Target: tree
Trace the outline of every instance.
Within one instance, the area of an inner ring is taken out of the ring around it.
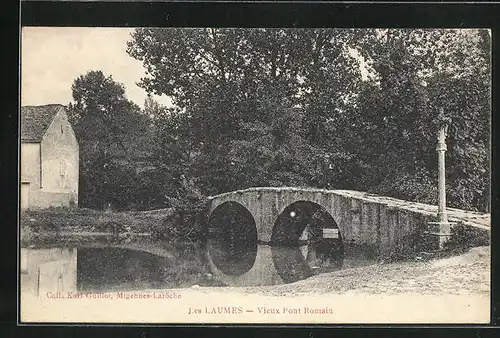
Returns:
[[[69,117],[73,125],[79,142],[81,171],[80,184],[81,205],[102,209],[110,203],[117,204],[122,207],[127,207],[133,197],[136,186],[136,169],[132,163],[137,157],[137,153],[144,153],[143,149],[136,149],[141,147],[140,139],[148,125],[144,115],[140,115],[140,108],[132,102],[126,99],[124,86],[113,80],[111,76],[106,76],[100,71],[92,71],[78,77],[72,85],[73,97],[74,102],[69,104]]]
[[[159,142],[164,146],[160,162],[178,175],[189,177],[206,195],[257,185],[297,185],[364,190],[406,199],[435,203],[436,185],[435,118],[442,107],[451,119],[447,172],[450,205],[478,210],[484,202],[488,185],[490,36],[485,30],[423,30],[269,29],[170,29],[140,28],[134,32],[126,50],[131,56],[143,62],[147,75],[139,84],[150,93],[170,95],[176,107],[157,120]],[[362,75],[361,64],[369,71],[365,80]]]
[[[379,165],[364,172],[364,184],[374,191],[399,197],[432,203],[436,201],[437,162],[435,150],[437,128],[435,120],[441,108],[451,120],[448,139],[447,168],[449,201],[452,206],[470,209],[484,209],[487,188],[489,184],[488,159],[489,148],[490,82],[489,37],[487,31],[467,30],[389,30],[372,32],[359,42],[359,50],[369,62],[373,72],[373,79],[358,95],[359,114],[357,118],[360,122],[353,132],[360,137],[355,144],[363,148],[363,162],[375,164],[378,160]]]
[[[337,98],[348,96],[351,85],[359,77],[359,71],[352,67],[353,60],[344,44],[353,37],[353,32],[347,30],[243,29],[158,29],[147,28],[136,30],[128,44],[128,51],[131,56],[143,62],[148,76],[139,84],[151,93],[169,95],[180,110],[170,119],[183,121],[177,129],[179,138],[174,143],[189,147],[192,163],[184,172],[197,179],[204,192],[209,194],[226,191],[252,184],[309,184],[313,173],[303,171],[313,162],[308,159],[322,157],[328,144],[314,128],[321,126],[334,111],[320,110],[324,113],[320,120],[313,110],[319,111],[323,106],[308,98],[309,92],[327,90],[331,100],[337,103]],[[293,139],[302,145],[295,147],[286,145],[277,133],[292,129],[286,127],[290,114],[295,116],[293,124],[294,134],[287,135],[288,139]],[[264,128],[257,139],[252,139],[260,126],[271,126],[269,130]],[[253,151],[246,156],[245,151],[253,149],[255,142],[261,142],[257,152]],[[314,55],[315,64],[310,65],[310,55]],[[293,169],[283,171],[285,164]],[[293,113],[294,109],[300,110],[301,114]],[[290,155],[290,150],[297,150],[294,154]]]

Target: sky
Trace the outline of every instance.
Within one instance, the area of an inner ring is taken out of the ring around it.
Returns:
[[[128,99],[143,107],[147,93],[135,84],[146,74],[141,62],[130,57],[126,52],[126,43],[130,38],[131,28],[60,27],[22,27],[21,47],[21,105],[41,105],[55,103],[66,105],[72,101],[71,85],[76,78],[92,70],[102,70],[106,76],[111,75],[115,81],[122,83],[125,87],[125,92]],[[170,105],[170,99],[165,96],[153,96],[161,104]]]
[[[101,70],[106,76],[111,75],[115,81],[121,83],[125,86],[127,98],[143,108],[147,93],[136,84],[146,75],[141,62],[129,56],[126,52],[126,42],[131,39],[132,28],[74,27],[23,27],[21,45],[21,105],[40,105],[56,103],[66,105],[72,101],[71,85],[76,78],[92,70]],[[363,61],[355,50],[350,50],[351,55],[359,60],[363,78],[367,78],[367,71]],[[171,99],[166,96],[152,96],[161,104],[171,106]]]

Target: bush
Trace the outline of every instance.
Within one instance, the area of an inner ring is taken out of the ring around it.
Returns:
[[[490,245],[490,235],[488,231],[460,223],[452,227],[450,239],[445,244],[442,250],[439,249],[439,237],[428,234],[422,231],[418,231],[402,240],[401,243],[407,243],[404,245],[399,245],[389,252],[383,255],[380,259],[385,263],[414,260],[425,260],[448,257],[466,252],[473,247]],[[426,227],[422,227],[422,230]]]
[[[158,239],[167,239],[172,240],[180,238],[187,240],[193,241],[201,238],[204,230],[209,204],[207,198],[201,194],[195,185],[193,180],[188,180],[183,178],[181,187],[177,193],[177,197],[166,197],[170,205],[174,210],[173,215],[165,218],[161,226],[155,227],[153,234]]]
[[[450,250],[457,251],[465,251],[472,247],[483,246],[490,245],[490,235],[489,231],[482,229],[477,228],[463,224],[464,223],[460,223],[452,227],[450,240],[445,244],[445,249]]]

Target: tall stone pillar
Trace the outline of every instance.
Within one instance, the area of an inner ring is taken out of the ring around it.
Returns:
[[[446,141],[447,131],[448,127],[447,122],[442,111],[441,110],[438,120],[439,125],[438,136],[438,140],[436,150],[438,154],[438,210],[437,214],[438,222],[430,222],[430,224],[436,225],[436,230],[434,234],[439,236],[439,245],[440,249],[443,249],[445,243],[449,240],[451,233],[451,225],[455,223],[448,222],[446,206],[446,178],[445,174],[446,170],[445,161],[445,154],[447,150]]]

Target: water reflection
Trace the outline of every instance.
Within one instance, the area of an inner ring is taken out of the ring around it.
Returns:
[[[154,255],[150,253],[119,248],[83,248],[78,250],[77,279],[78,290],[85,290],[117,289],[122,290],[146,288],[144,287],[157,288],[165,286],[165,281],[169,280],[168,271],[172,265],[168,258]]]
[[[251,270],[257,257],[258,253],[257,231],[254,219],[250,212],[240,204],[235,202],[227,202],[220,205],[212,211],[208,221],[207,246],[210,259],[220,272],[226,275],[237,276],[244,274]]]
[[[258,285],[265,285],[283,283],[289,283],[309,277],[315,273],[330,271],[342,268],[344,257],[344,248],[342,236],[336,223],[333,218],[324,208],[317,204],[305,201],[298,201],[285,208],[276,220],[272,228],[270,242],[259,242],[257,236],[257,230],[255,221],[251,213],[242,205],[236,202],[225,202],[219,205],[211,212],[208,223],[208,258],[210,267],[217,279],[234,286]]]
[[[196,284],[202,286],[221,286],[225,285],[211,277],[200,246],[189,243],[183,243],[178,245],[152,244],[148,246],[143,243],[110,244],[96,243],[91,245],[66,248],[50,248],[46,247],[32,248],[21,248],[21,291],[37,295],[41,295],[47,292],[94,291],[116,291],[179,288],[189,287]]]
[[[208,256],[210,268],[216,278],[226,284],[233,286],[246,286],[269,285],[289,283],[307,278],[317,273],[328,272],[341,269],[343,260],[342,250],[339,254],[339,246],[329,242],[321,241],[316,242],[308,241],[304,243],[300,242],[293,244],[257,244],[255,254],[242,253],[239,257],[235,258],[231,261],[220,258],[226,255],[225,245],[215,240],[210,240],[208,244]]]
[[[78,245],[63,248],[55,247],[21,248],[21,291],[41,295],[47,292],[93,291],[115,291],[180,288],[190,287],[194,285],[207,286],[235,286],[268,285],[288,283],[307,278],[317,273],[339,269],[343,262],[348,267],[374,263],[368,260],[358,262],[353,256],[344,261],[342,257],[333,255],[335,246],[324,242],[319,245],[312,241],[295,245],[271,245],[254,243],[256,250],[249,253],[244,250],[228,250],[231,244],[210,241],[205,245],[186,243],[179,243],[175,245],[163,243],[126,243],[120,244],[94,243],[90,245]],[[230,258],[222,258],[229,253]]]
[[[48,292],[65,292],[76,291],[77,287],[77,250],[73,248],[63,248],[27,249],[21,248],[21,284],[22,290],[33,294],[38,295]]]
[[[306,258],[309,247],[305,245],[303,246],[272,246],[271,250],[274,266],[284,283],[288,283],[307,278],[311,276],[313,272]]]

